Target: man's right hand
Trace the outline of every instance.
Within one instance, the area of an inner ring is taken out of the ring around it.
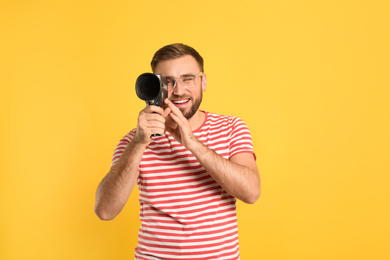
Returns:
[[[160,107],[152,105],[145,107],[140,113],[139,112],[136,134],[132,141],[147,145],[152,141],[151,137],[153,133],[154,134],[164,135],[165,129],[165,125],[166,117],[170,114],[171,110],[169,107],[164,110]]]

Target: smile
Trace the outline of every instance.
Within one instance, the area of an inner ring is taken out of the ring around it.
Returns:
[[[183,99],[181,100],[177,100],[171,101],[175,104],[183,104],[189,102],[190,99]]]

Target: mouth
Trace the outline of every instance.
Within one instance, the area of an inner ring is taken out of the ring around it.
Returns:
[[[187,104],[190,100],[191,99],[181,99],[179,100],[172,100],[172,104],[173,103],[177,106],[183,106]]]

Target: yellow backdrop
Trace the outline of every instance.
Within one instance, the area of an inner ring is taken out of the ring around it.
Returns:
[[[132,195],[124,210],[113,222],[102,222],[93,212],[95,191],[99,182],[109,170],[112,153],[119,139],[136,125],[137,114],[145,104],[135,96],[135,79],[141,73],[150,71],[149,62],[157,49],[169,43],[182,42],[193,46],[203,55],[209,84],[201,108],[212,112],[235,115],[244,118],[252,133],[262,179],[262,196],[255,205],[238,204],[240,254],[243,260],[362,259],[390,259],[390,187],[390,137],[390,72],[389,2],[371,0],[275,1],[209,1],[96,1],[87,0],[55,1],[23,1],[1,0],[0,5],[1,167],[0,259],[133,259],[139,224],[137,194]]]

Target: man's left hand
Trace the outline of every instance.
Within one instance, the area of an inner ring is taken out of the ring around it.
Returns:
[[[163,102],[171,109],[171,113],[169,114],[171,121],[168,117],[165,125],[166,129],[174,138],[176,140],[188,149],[190,150],[199,140],[195,136],[188,121],[184,116],[180,110],[180,109],[175,106],[170,100],[166,98]]]

